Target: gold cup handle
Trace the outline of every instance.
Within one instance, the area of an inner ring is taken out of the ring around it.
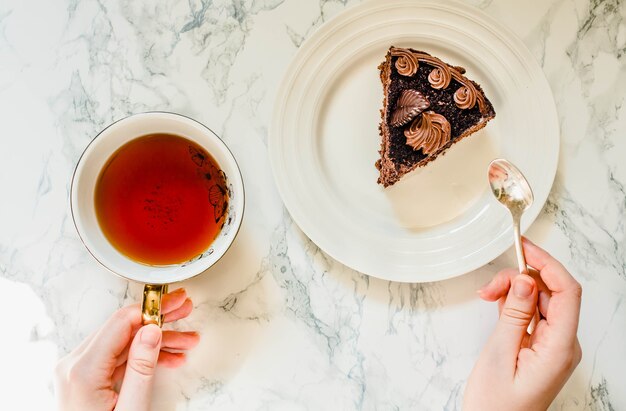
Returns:
[[[152,284],[147,284],[144,286],[142,306],[142,321],[143,325],[150,324],[155,324],[162,328],[163,322],[163,316],[161,313],[161,308],[162,296],[167,293],[168,288],[167,284],[156,285]]]

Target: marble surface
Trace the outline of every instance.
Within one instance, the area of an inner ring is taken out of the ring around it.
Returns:
[[[153,400],[155,410],[325,410],[460,409],[464,383],[497,318],[496,307],[478,300],[474,292],[499,269],[515,263],[510,251],[483,268],[453,280],[423,284],[399,284],[368,278],[332,260],[307,239],[289,217],[274,186],[267,155],[268,125],[278,84],[297,47],[321,24],[356,1],[342,0],[191,0],[187,1],[3,0],[0,4],[0,278],[2,320],[0,386],[3,410],[53,408],[51,377],[55,363],[119,307],[139,300],[142,287],[111,275],[88,254],[80,242],[70,218],[68,198],[71,173],[83,149],[102,127],[127,114],[149,110],[170,110],[196,118],[216,130],[235,153],[247,184],[247,217],[233,249],[210,272],[184,283],[196,306],[192,316],[175,327],[200,330],[203,340],[182,369],[160,371]],[[559,169],[549,201],[527,234],[564,262],[583,285],[584,293],[579,334],[584,353],[582,362],[551,408],[555,410],[626,410],[625,370],[626,366],[626,148],[626,3],[620,0],[497,0],[469,1],[519,34],[541,64],[555,95],[562,130]]]

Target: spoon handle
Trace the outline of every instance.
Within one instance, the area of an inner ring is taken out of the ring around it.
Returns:
[[[519,272],[524,274],[528,274],[528,270],[525,257],[524,251],[522,245],[520,224],[521,216],[513,214],[513,223],[514,233],[515,247],[517,259],[518,264]]]
[[[521,216],[513,214],[514,239],[519,272],[528,275],[529,271],[526,262],[524,251],[522,245],[520,224]],[[532,334],[535,329],[539,319],[537,310],[536,311],[527,329],[528,334]]]

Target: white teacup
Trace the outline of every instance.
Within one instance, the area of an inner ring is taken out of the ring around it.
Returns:
[[[160,312],[161,296],[167,292],[167,284],[184,280],[202,273],[218,261],[226,252],[235,239],[241,225],[244,209],[244,190],[242,178],[239,168],[231,152],[220,138],[207,127],[196,121],[178,114],[159,112],[149,112],[130,116],[111,124],[97,135],[87,147],[79,160],[72,179],[71,190],[71,212],[78,233],[85,246],[95,259],[112,272],[127,279],[145,283],[142,310],[144,323],[153,323],[162,324],[162,317]],[[111,245],[101,230],[96,215],[94,197],[96,185],[100,172],[112,154],[124,144],[138,137],[156,133],[166,133],[180,136],[195,142],[206,150],[214,158],[225,175],[229,194],[229,201],[225,223],[217,237],[203,253],[184,263],[165,266],[151,266],[134,261],[121,253]]]

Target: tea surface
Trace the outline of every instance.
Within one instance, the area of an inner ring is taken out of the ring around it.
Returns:
[[[151,134],[130,141],[117,150],[109,159],[100,173],[95,190],[95,209],[100,227],[109,242],[119,251],[133,260],[150,265],[167,265],[185,262],[207,250],[218,234],[223,225],[227,207],[228,197],[224,175],[213,158],[197,144],[182,137],[169,134]]]

